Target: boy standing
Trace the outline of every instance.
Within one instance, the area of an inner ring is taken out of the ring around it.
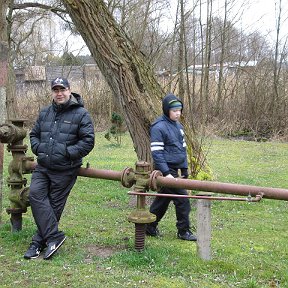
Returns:
[[[163,176],[175,178],[179,177],[179,170],[182,178],[188,178],[188,168],[186,146],[184,135],[183,127],[179,122],[183,107],[183,103],[173,94],[169,94],[164,97],[162,103],[163,115],[158,118],[152,123],[150,131],[151,141],[151,150],[154,163],[154,168],[162,172]],[[147,225],[146,230],[146,234],[150,236],[159,236],[158,224],[165,214],[168,208],[170,201],[172,200],[175,206],[177,219],[176,226],[178,230],[177,236],[179,239],[191,241],[196,241],[197,239],[190,230],[189,214],[191,209],[189,198],[184,198],[156,197],[150,208],[150,212],[156,215],[156,221]],[[163,187],[159,193],[170,194],[187,195],[186,189],[170,188]]]

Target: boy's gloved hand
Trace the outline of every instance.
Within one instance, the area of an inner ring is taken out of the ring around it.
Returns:
[[[169,174],[164,177],[171,178],[175,178],[170,174]]]
[[[182,178],[187,179],[189,175],[188,173],[188,169],[186,168],[182,168],[181,170],[181,174]]]

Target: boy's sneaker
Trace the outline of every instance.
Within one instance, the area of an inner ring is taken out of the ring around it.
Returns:
[[[47,243],[47,249],[43,258],[45,260],[47,260],[52,257],[52,256],[60,247],[64,242],[66,240],[66,236],[64,236],[59,240],[53,241],[49,243]]]
[[[184,232],[178,232],[177,235],[178,238],[183,240],[192,241],[197,241],[196,235],[195,237],[190,230],[188,230]]]
[[[146,226],[146,235],[154,237],[160,236],[160,232],[159,232],[158,228],[148,224]]]
[[[39,245],[32,243],[31,243],[27,251],[24,255],[24,258],[27,259],[33,259],[38,258],[40,254],[43,249]]]

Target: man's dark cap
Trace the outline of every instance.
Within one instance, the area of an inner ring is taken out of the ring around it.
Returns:
[[[66,78],[58,77],[56,78],[55,79],[51,81],[51,89],[53,89],[53,88],[58,86],[61,87],[66,88],[70,88],[70,85],[67,79]]]

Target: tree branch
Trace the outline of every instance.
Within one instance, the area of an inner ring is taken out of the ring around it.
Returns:
[[[49,5],[45,5],[40,3],[32,2],[25,2],[27,3],[23,3],[13,4],[13,10],[17,10],[29,8],[38,8],[51,11],[52,12],[58,15],[58,13],[63,13],[67,14],[67,11],[64,9],[58,7],[54,7]]]
[[[67,10],[59,7],[47,5],[35,2],[27,2],[25,3],[16,3],[12,5],[12,10],[23,10],[29,8],[38,8],[44,10],[49,11],[53,13],[59,17],[62,20],[67,23],[71,28],[73,25],[73,23],[65,18],[65,16],[68,15]],[[72,27],[71,30],[73,30]],[[63,15],[64,13],[65,15]]]

